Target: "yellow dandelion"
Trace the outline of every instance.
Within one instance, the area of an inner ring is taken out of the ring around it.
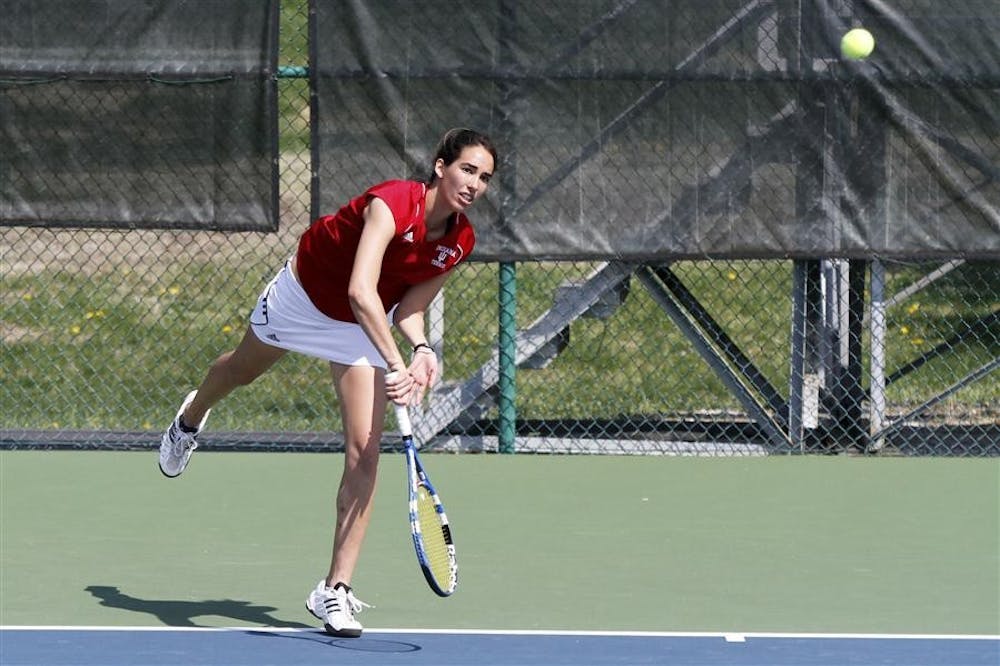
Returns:
[[[916,345],[920,345],[924,343],[924,339],[920,337],[915,337],[911,339],[911,344]]]
[[[233,327],[227,324],[222,327],[222,332],[226,334],[230,333],[233,331]]]
[[[82,328],[78,325],[74,325],[70,327],[69,332],[73,335],[77,335],[81,332]]]
[[[142,428],[145,430],[149,430],[152,429],[152,424],[147,421],[142,424]]]
[[[916,302],[912,304],[907,308],[907,313],[911,315],[915,314],[920,308],[920,303]]]
[[[900,333],[903,335],[908,335],[910,331],[909,327],[904,325],[900,327]]]
[[[29,301],[33,300],[34,296],[30,293],[26,293],[22,297],[24,301]]]
[[[727,277],[729,281],[735,281],[737,277],[737,275],[735,271],[730,270],[727,274]]]
[[[176,286],[172,286],[167,290],[170,295],[178,295],[180,292],[180,288]]]

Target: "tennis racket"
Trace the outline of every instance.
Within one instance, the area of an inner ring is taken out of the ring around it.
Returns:
[[[458,567],[449,523],[441,500],[427,476],[416,450],[412,435],[412,428],[407,407],[393,403],[402,437],[407,468],[409,516],[412,539],[419,565],[430,588],[438,595],[444,597],[451,595],[456,589]]]

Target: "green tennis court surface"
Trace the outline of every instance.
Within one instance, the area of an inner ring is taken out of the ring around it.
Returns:
[[[891,634],[1000,634],[1000,461],[957,459],[756,458],[752,459],[427,455],[425,461],[452,520],[460,565],[459,591],[442,600],[428,591],[413,556],[408,530],[402,456],[385,454],[372,527],[354,583],[360,598],[376,606],[359,617],[367,627],[685,632],[801,632]],[[333,502],[342,462],[338,454],[256,454],[199,452],[182,478],[170,481],[159,476],[154,452],[38,452],[0,451],[0,626],[312,627],[302,600],[328,566]]]

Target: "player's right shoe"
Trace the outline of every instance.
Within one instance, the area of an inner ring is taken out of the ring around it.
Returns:
[[[361,636],[363,628],[359,621],[355,618],[355,614],[361,612],[364,608],[372,606],[357,599],[350,587],[339,582],[333,588],[327,587],[325,580],[320,580],[317,586],[309,595],[306,600],[306,607],[314,616],[324,623],[325,631],[332,636],[355,638]]]
[[[172,478],[180,475],[186,467],[194,450],[199,446],[195,438],[203,428],[211,410],[207,411],[194,432],[189,432],[182,429],[180,423],[182,414],[193,400],[198,391],[191,391],[184,400],[171,424],[162,437],[159,449],[159,467],[163,475]]]

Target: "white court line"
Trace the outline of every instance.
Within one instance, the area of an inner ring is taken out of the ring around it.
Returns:
[[[1000,640],[1000,634],[904,634],[876,633],[803,633],[765,632],[682,632],[626,631],[544,630],[449,629],[402,628],[375,628],[363,630],[365,634],[412,634],[534,636],[682,638],[718,638],[733,642],[756,638],[878,640],[896,639],[909,640]],[[318,628],[285,627],[194,627],[138,626],[0,625],[0,631],[56,631],[129,632],[133,631],[156,632],[241,632],[252,631],[278,633],[312,633],[322,631]]]

